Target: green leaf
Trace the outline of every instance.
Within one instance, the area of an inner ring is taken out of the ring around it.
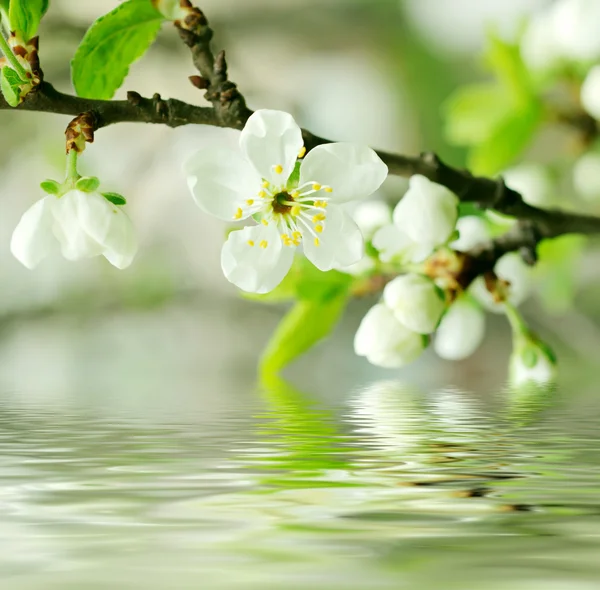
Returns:
[[[61,191],[62,185],[56,181],[51,179],[43,181],[40,185],[41,189],[48,194],[54,195],[58,195]]]
[[[88,98],[110,99],[122,84],[132,63],[143,55],[155,39],[163,20],[162,15],[154,8],[149,0],[128,0],[112,11],[97,20],[86,33],[71,63],[73,84],[78,95]]]
[[[485,60],[509,95],[513,104],[522,108],[527,107],[537,99],[534,92],[534,87],[529,72],[522,59],[519,44],[506,41],[493,32],[488,32],[488,45]]]
[[[25,83],[16,71],[8,66],[4,66],[0,72],[0,89],[6,101],[11,107],[15,107],[19,105],[20,101],[21,85]]]
[[[510,114],[511,107],[505,93],[495,84],[477,84],[463,87],[457,90],[444,105],[444,109],[446,125],[445,130],[446,136],[450,142],[456,145],[471,145],[486,141],[506,116]]]
[[[118,206],[122,206],[126,204],[126,198],[121,195],[117,193],[111,192],[106,192],[101,194],[109,201],[114,204]]]
[[[341,292],[326,301],[312,300],[301,300],[296,303],[279,324],[274,333],[261,359],[260,368],[262,373],[270,373],[279,371],[292,361],[307,351],[318,342],[330,334],[345,308],[347,297],[346,292]]]
[[[49,0],[10,0],[9,13],[9,18],[11,29],[16,32],[23,40],[27,42],[36,35],[41,19],[47,10],[49,5]]]
[[[536,104],[525,110],[515,111],[501,121],[488,138],[470,151],[468,159],[468,166],[475,175],[495,175],[510,165],[521,152],[527,147],[541,122],[542,114],[541,108]]]
[[[77,181],[76,185],[76,189],[85,192],[93,192],[97,190],[100,184],[99,178],[95,177],[82,177]]]

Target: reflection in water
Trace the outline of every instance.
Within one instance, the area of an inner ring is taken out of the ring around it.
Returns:
[[[260,386],[261,396],[208,419],[201,411],[158,421],[155,415],[134,419],[97,419],[74,407],[40,411],[0,402],[0,576],[4,588],[189,588],[208,587],[212,589],[320,588],[517,589],[549,588],[592,589],[600,582],[598,529],[600,524],[597,422],[600,404],[586,402],[584,415],[576,406],[543,409],[549,392],[530,392],[519,403],[495,410],[472,395],[451,389],[425,393],[393,381],[375,384],[354,394],[340,406],[328,406],[277,378],[271,378]]]

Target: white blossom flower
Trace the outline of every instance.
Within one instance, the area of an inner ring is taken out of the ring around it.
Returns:
[[[596,65],[589,71],[581,87],[581,102],[583,107],[587,113],[596,119],[600,121],[600,65]]]
[[[425,259],[438,247],[446,243],[454,231],[458,215],[458,198],[444,186],[435,183],[420,175],[411,176],[408,190],[393,212],[393,224],[380,229],[373,238],[373,244],[381,253],[381,260],[386,261],[398,259],[404,262],[419,262]]]
[[[524,201],[531,206],[543,208],[551,208],[556,206],[557,204],[553,191],[553,182],[546,168],[538,164],[532,163],[523,163],[504,171],[503,178],[506,186],[520,193]]]
[[[411,330],[421,334],[428,334],[434,331],[442,315],[446,305],[443,293],[432,280],[422,275],[414,274],[407,274],[396,278],[387,284],[383,292],[383,299],[388,308],[392,310],[397,320]]]
[[[230,233],[222,251],[221,262],[226,278],[244,291],[263,293],[270,291],[280,283],[290,268],[296,247],[302,245],[305,255],[318,268],[324,271],[353,264],[362,259],[364,246],[361,233],[355,222],[338,204],[370,195],[380,186],[387,175],[387,167],[372,149],[358,144],[338,143],[318,146],[308,153],[295,174],[297,158],[305,153],[301,131],[291,115],[279,111],[259,110],[249,118],[240,136],[240,152],[222,149],[206,149],[195,154],[184,167],[192,195],[200,208],[218,218],[229,221],[253,218],[259,223]]]
[[[560,52],[566,57],[575,61],[589,61],[600,58],[600,36],[598,32],[598,22],[600,22],[600,3],[596,0],[559,0],[552,9],[554,35]]]
[[[501,257],[496,264],[494,270],[495,274],[501,279],[509,283],[508,300],[515,307],[519,305],[528,298],[532,291],[533,287],[533,282],[532,269],[524,262],[519,254],[515,252],[511,252]],[[495,313],[504,313],[504,307],[503,303],[494,301],[492,294],[487,290],[483,277],[478,277],[471,286],[470,291],[472,294],[486,309]]]
[[[469,215],[458,219],[456,226],[460,237],[449,244],[451,248],[458,251],[465,252],[490,239],[490,233],[487,222],[482,217],[473,215]]]
[[[393,312],[384,303],[379,303],[370,309],[361,322],[354,339],[354,348],[357,355],[366,357],[369,362],[375,365],[386,368],[395,368],[411,363],[421,355],[427,343],[427,337],[410,330],[397,320]]]
[[[11,252],[26,268],[33,269],[50,253],[59,246],[63,256],[70,261],[102,255],[115,267],[122,269],[130,265],[137,251],[137,244],[131,221],[122,208],[113,204],[99,193],[72,190],[59,197],[49,195],[38,201],[24,213],[12,236],[11,245]]]
[[[573,169],[573,184],[578,194],[584,199],[589,202],[596,202],[600,201],[600,153],[596,152],[588,152],[579,158],[576,162]]]
[[[542,385],[551,384],[556,378],[556,360],[551,350],[541,342],[529,339],[516,346],[511,356],[509,366],[509,381],[513,387],[519,387],[531,383]]]
[[[352,213],[352,217],[360,229],[365,239],[370,240],[376,232],[382,227],[391,223],[392,218],[390,206],[385,202],[378,200],[371,200],[359,204]]]
[[[451,306],[442,319],[436,332],[434,347],[437,354],[442,358],[455,361],[464,359],[472,355],[480,345],[483,339],[485,331],[485,312],[474,302],[465,297],[460,297]]]

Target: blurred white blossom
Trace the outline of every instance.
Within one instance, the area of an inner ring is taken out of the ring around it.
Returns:
[[[600,154],[596,152],[588,152],[579,158],[576,162],[573,168],[573,184],[579,196],[590,202],[596,202],[600,200]]]
[[[595,65],[588,73],[583,83],[581,90],[581,103],[586,112],[596,119],[600,120],[600,65]],[[600,33],[598,35],[600,38]]]
[[[459,218],[457,222],[456,227],[459,233],[459,237],[449,244],[451,248],[458,251],[465,252],[490,239],[490,233],[487,222],[482,217],[473,215]]]
[[[533,163],[523,163],[505,171],[503,177],[506,185],[510,188],[520,193],[524,201],[529,205],[542,208],[552,207],[556,205],[556,200],[554,196],[553,189],[552,180],[547,170],[544,166]]]

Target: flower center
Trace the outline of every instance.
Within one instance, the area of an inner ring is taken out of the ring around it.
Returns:
[[[293,197],[287,192],[279,192],[273,196],[272,206],[273,212],[282,215],[286,215],[291,212],[293,205],[292,205],[295,201]]]

